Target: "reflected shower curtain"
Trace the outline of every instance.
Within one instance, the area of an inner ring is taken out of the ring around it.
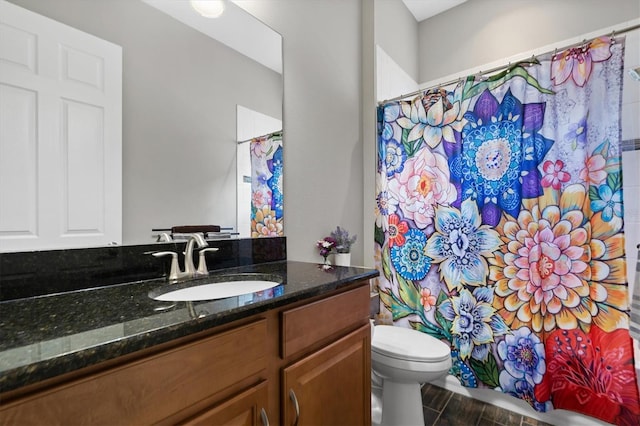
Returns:
[[[561,407],[621,425],[637,425],[640,412],[630,336],[623,225],[620,120],[624,40],[604,37],[530,63],[516,64],[499,74],[483,79],[468,78],[455,85],[431,90],[412,100],[385,104],[378,109],[379,136],[377,185],[376,244],[381,300],[395,324],[425,332],[450,344],[453,360],[452,373],[467,387],[491,388],[525,400],[539,412]]]
[[[278,131],[267,135],[255,138],[250,141],[251,173],[251,189],[252,193],[251,210],[251,238],[283,236],[283,174],[282,132]]]

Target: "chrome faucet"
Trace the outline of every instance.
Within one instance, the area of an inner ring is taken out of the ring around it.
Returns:
[[[207,247],[208,244],[202,233],[189,234],[189,238],[186,245],[184,255],[184,271],[181,271],[178,262],[178,254],[170,251],[153,252],[149,253],[155,257],[172,256],[171,265],[168,280],[172,282],[180,281],[192,278],[198,275],[209,275],[204,256],[204,251],[217,251],[217,248],[203,249],[200,254],[199,265],[197,270],[193,261],[193,251],[196,244],[200,248]]]
[[[197,244],[199,248],[203,248],[208,246],[208,244],[204,237],[203,233],[194,233],[189,235],[190,236],[185,248],[184,257],[184,273],[190,276],[194,276],[196,272],[196,268],[193,261],[193,253],[194,245]]]

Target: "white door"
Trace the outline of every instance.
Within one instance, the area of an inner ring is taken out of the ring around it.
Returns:
[[[122,242],[122,48],[118,46],[7,2],[0,0],[0,252],[97,246]]]

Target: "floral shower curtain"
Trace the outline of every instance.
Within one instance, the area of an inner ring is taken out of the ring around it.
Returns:
[[[538,412],[558,408],[580,412],[612,423],[637,426],[640,413],[629,324],[623,225],[620,120],[624,40],[601,37],[580,46],[524,64],[516,64],[499,74],[483,79],[467,78],[456,85],[429,90],[413,100],[389,103],[378,108],[379,137],[377,186],[376,243],[382,302],[395,324],[420,330],[451,344],[454,365],[450,371],[464,386],[490,388],[524,399]]]
[[[283,236],[283,179],[282,132],[278,131],[267,135],[255,138],[250,141],[251,171],[251,189],[252,193],[251,214],[251,238]]]

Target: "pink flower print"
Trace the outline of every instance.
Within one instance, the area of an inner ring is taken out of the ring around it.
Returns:
[[[581,180],[591,185],[599,186],[607,177],[607,173],[604,169],[606,165],[606,160],[601,154],[597,154],[592,156],[588,157],[585,163],[585,167],[581,170],[579,176]]]
[[[259,138],[254,138],[250,143],[250,148],[254,156],[259,158],[264,156],[269,150],[269,145],[267,137],[261,137]]]
[[[436,305],[437,301],[436,297],[432,294],[430,289],[428,288],[422,288],[420,291],[420,303],[423,305],[425,312],[428,312]]]
[[[568,49],[558,54],[554,54],[552,58],[551,69],[551,77],[555,85],[559,85],[565,82],[571,76],[574,81],[578,86],[583,87],[591,74],[592,68],[594,62],[601,62],[610,58],[612,54],[610,49],[611,41],[610,37],[599,37],[587,44],[581,46]]]
[[[564,161],[558,160],[554,163],[548,160],[543,163],[543,170],[546,174],[543,178],[541,182],[543,187],[551,187],[556,190],[560,190],[562,183],[568,182],[570,178],[570,174],[562,170],[564,167]]]
[[[412,157],[408,159],[402,172],[396,174],[388,183],[388,190],[391,204],[403,206],[404,219],[413,220],[419,229],[423,229],[433,222],[436,206],[441,205],[447,206],[457,199],[457,188],[450,182],[449,167],[446,157],[438,153],[433,153],[430,149],[423,147]]]
[[[588,218],[583,210],[590,202],[588,191],[583,184],[571,184],[554,196],[544,196],[528,211],[524,206],[517,219],[504,216],[505,221],[500,234],[503,244],[502,249],[493,251],[495,257],[488,259],[491,265],[488,280],[495,282],[495,293],[499,301],[495,306],[501,306],[498,310],[512,331],[524,325],[536,332],[551,332],[557,328],[586,330],[595,323],[605,331],[610,332],[628,323],[625,267],[620,267],[624,257],[624,243],[620,241],[621,221],[605,222],[600,214]],[[554,190],[547,188],[544,193]]]
[[[272,195],[270,190],[265,191],[259,189],[252,192],[252,203],[255,208],[260,209],[264,206],[271,206],[271,201]]]
[[[526,282],[526,291],[531,299],[529,305],[532,312],[541,312],[543,316],[547,311],[551,314],[558,316],[557,321],[562,328],[566,316],[568,321],[568,315],[562,315],[562,310],[575,308],[579,305],[581,292],[585,284],[582,279],[582,274],[588,266],[582,259],[584,248],[575,244],[570,235],[564,235],[554,231],[548,222],[541,220],[540,229],[531,237],[524,237],[524,245],[519,251],[520,257],[515,260],[514,265],[521,269],[517,274],[518,278]]]

